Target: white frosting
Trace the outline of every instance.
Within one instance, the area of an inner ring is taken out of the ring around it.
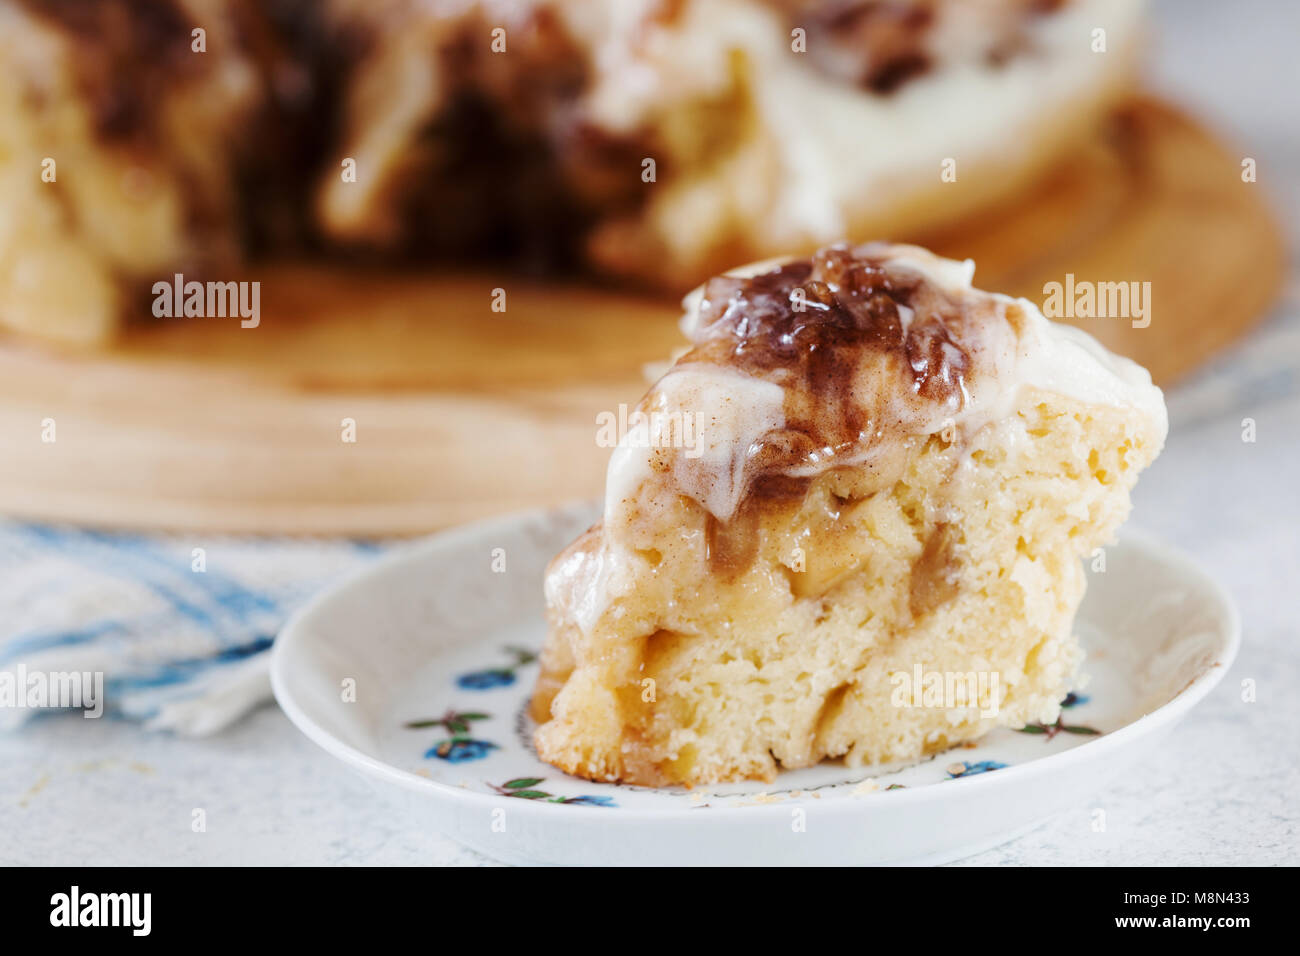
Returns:
[[[762,115],[752,139],[738,144],[726,167],[738,173],[710,181],[711,199],[684,185],[661,214],[672,222],[676,202],[688,209],[698,203],[733,203],[755,211],[754,227],[765,233],[758,245],[795,247],[832,241],[846,234],[847,223],[892,207],[905,194],[932,187],[946,158],[958,160],[958,177],[971,164],[1002,157],[1027,143],[1034,128],[1051,119],[1063,104],[1116,81],[1119,57],[1133,45],[1141,20],[1142,0],[1074,0],[1059,10],[1037,17],[1016,13],[1030,42],[1001,65],[988,65],[981,46],[998,11],[977,3],[947,3],[928,46],[935,53],[934,67],[887,95],[874,95],[816,67],[813,53],[792,53],[790,25],[778,10],[753,0],[688,0],[673,18],[660,18],[660,0],[589,1],[562,6],[569,29],[591,42],[599,69],[581,107],[592,122],[616,134],[656,125],[675,104],[725,98],[733,88],[738,53],[742,58],[754,108]],[[1106,53],[1092,50],[1095,29],[1106,30]]]
[[[1154,385],[1147,370],[1132,360],[1109,351],[1083,329],[1046,319],[1031,301],[1019,298],[1018,303],[1028,318],[1029,334],[1025,335],[1016,368],[1017,384],[1030,386],[1086,402],[1119,407],[1133,407],[1145,411],[1155,423],[1160,440],[1166,437],[1168,426],[1167,413],[1161,389]]]
[[[919,246],[884,243],[868,243],[860,248],[868,252],[879,250],[888,254],[891,268],[915,272],[953,297],[958,297],[971,290],[976,267],[974,260],[953,260],[940,257]]]
[[[699,363],[674,366],[655,386],[647,409],[649,417],[628,430],[611,457],[606,480],[606,515],[616,514],[625,502],[633,499],[660,451],[660,460],[685,458],[690,469],[711,476],[701,503],[712,515],[732,515],[743,492],[744,456],[736,454],[737,443],[752,441],[784,426],[784,391],[778,385],[748,376],[732,369]],[[690,417],[685,421],[674,410]]]

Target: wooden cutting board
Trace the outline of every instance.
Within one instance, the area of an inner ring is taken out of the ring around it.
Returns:
[[[597,496],[609,450],[596,444],[596,415],[637,401],[645,387],[643,369],[680,345],[677,302],[585,286],[548,284],[499,275],[375,274],[318,265],[268,266],[245,277],[262,281],[261,326],[245,331],[233,320],[195,319],[133,330],[109,351],[60,355],[16,342],[0,342],[0,511],[17,516],[111,527],[281,533],[411,534],[508,510]],[[1199,126],[1167,106],[1143,98],[1118,112],[1094,146],[1074,157],[1013,207],[920,240],[944,255],[978,261],[977,285],[1044,301],[1044,282],[1065,280],[1151,281],[1151,324],[1140,330],[1121,318],[1079,322],[1110,346],[1148,366],[1166,384],[1216,353],[1261,317],[1278,292],[1284,251],[1264,198],[1266,186],[1241,181],[1241,156],[1223,148]],[[505,289],[506,312],[492,311],[495,289]]]

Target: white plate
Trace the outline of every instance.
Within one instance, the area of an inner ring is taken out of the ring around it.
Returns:
[[[997,730],[971,748],[958,748],[910,766],[852,770],[836,763],[781,774],[775,784],[736,784],[692,791],[597,784],[568,776],[535,758],[526,706],[538,666],[513,650],[536,651],[544,635],[541,581],[546,561],[595,518],[592,506],[510,516],[448,532],[404,550],[316,599],[289,622],[275,644],[272,665],[274,693],[287,715],[308,737],[341,760],[402,794],[413,827],[430,826],[489,856],[514,863],[595,864],[826,864],[933,863],[969,855],[1017,836],[1087,796],[1144,757],[1219,680],[1235,656],[1239,641],[1238,615],[1225,592],[1186,558],[1151,540],[1130,533],[1105,553],[1106,572],[1092,573],[1077,624],[1089,655],[1079,702],[1063,710],[1065,730],[1053,733]],[[446,721],[412,729],[409,722]]]

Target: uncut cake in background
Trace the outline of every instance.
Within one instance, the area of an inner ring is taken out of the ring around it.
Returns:
[[[506,0],[435,4],[416,0],[0,0],[0,326],[70,343],[105,342],[124,319],[150,320],[148,289],[178,272],[198,281],[238,279],[248,261],[269,255],[341,255],[420,263],[486,256],[534,271],[584,269],[679,291],[732,263],[816,246],[842,236],[913,233],[1014,195],[1034,175],[1093,133],[1092,120],[1129,88],[1141,4],[1132,0]],[[1093,52],[1093,31],[1106,30],[1106,54]],[[42,179],[45,160],[56,162],[57,179]],[[955,161],[956,181],[940,179],[948,161]]]
[[[1072,623],[1086,584],[1081,559],[1111,540],[1130,509],[1130,488],[1164,445],[1167,423],[1162,394],[1142,367],[1109,353],[1084,332],[1047,321],[1032,303],[972,288],[973,264],[941,259],[913,245],[827,246],[813,255],[716,277],[687,298],[683,327],[691,346],[648,392],[609,464],[603,519],[552,561],[545,580],[549,627],[532,707],[538,755],[564,771],[591,779],[657,786],[773,778],[778,771],[841,757],[851,766],[914,759],[978,737],[995,727],[1054,721],[1083,657]],[[897,674],[986,674],[992,697],[913,707],[895,697]]]

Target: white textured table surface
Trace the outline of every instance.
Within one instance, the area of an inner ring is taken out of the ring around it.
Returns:
[[[1221,865],[1300,863],[1300,696],[1300,644],[1295,611],[1300,560],[1300,284],[1293,280],[1287,305],[1257,336],[1170,396],[1172,431],[1167,449],[1138,487],[1134,522],[1187,550],[1223,580],[1240,604],[1244,626],[1243,652],[1227,678],[1173,735],[1158,757],[1028,836],[963,862],[975,864],[1166,864]],[[414,832],[392,809],[385,796],[304,739],[276,709],[268,707],[219,737],[197,741],[147,733],[126,722],[60,717],[41,719],[19,734],[0,735],[0,864],[486,864],[484,859],[432,833]],[[1285,0],[1233,3],[1172,0],[1157,7],[1160,29],[1151,71],[1157,88],[1191,103],[1260,162],[1260,187],[1270,191],[1300,248],[1300,61],[1290,48],[1300,32],[1300,5]],[[207,832],[191,832],[191,812],[200,806],[207,813]],[[1108,829],[1093,833],[1090,811],[1105,808]],[[1257,441],[1242,442],[1242,419],[1256,421]],[[1240,683],[1256,681],[1256,702],[1243,702]]]

